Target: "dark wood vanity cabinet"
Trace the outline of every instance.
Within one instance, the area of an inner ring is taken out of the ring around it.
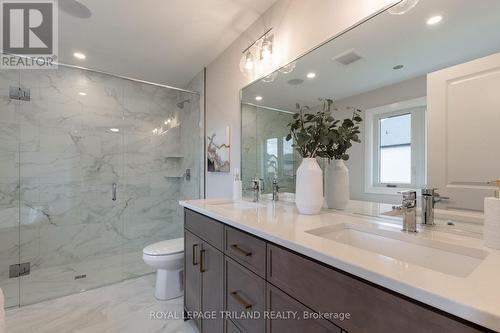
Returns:
[[[185,209],[185,311],[216,311],[217,319],[194,319],[202,333],[295,333],[304,332],[313,333],[348,332],[353,333],[422,332],[435,333],[492,332],[366,281],[224,224],[198,213]],[[228,318],[227,313],[261,313],[259,318],[252,319],[237,317]],[[297,313],[287,318],[273,316],[278,312],[282,314]]]
[[[218,316],[215,318],[206,318],[200,315],[215,312],[217,313],[223,309],[223,274],[224,256],[221,251],[222,247],[222,225],[217,222],[211,225],[209,220],[198,214],[190,211],[185,211],[185,221],[189,221],[185,225],[184,235],[185,239],[185,250],[184,265],[185,269],[184,278],[184,284],[185,288],[184,297],[184,305],[188,315],[193,312],[196,313],[192,318],[200,330],[205,333],[219,333],[223,332],[224,321]],[[196,235],[190,230],[192,229],[197,232],[200,223],[205,223],[208,228]],[[211,237],[217,234],[218,229],[220,232],[220,239],[217,237]],[[218,248],[212,244],[218,244]],[[206,239],[201,238],[202,235]]]

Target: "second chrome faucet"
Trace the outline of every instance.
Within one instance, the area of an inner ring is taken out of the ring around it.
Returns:
[[[406,191],[400,192],[403,197],[401,205],[397,206],[393,206],[393,211],[397,211],[401,215],[403,216],[403,226],[402,231],[409,232],[417,232],[416,216],[417,192],[413,190]]]

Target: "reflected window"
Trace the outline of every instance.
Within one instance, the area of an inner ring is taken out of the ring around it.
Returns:
[[[266,140],[266,171],[268,175],[277,175],[278,169],[278,138],[271,138]]]
[[[425,167],[426,163],[425,140],[426,131],[425,116],[426,111],[425,98],[421,98],[413,100],[405,101],[372,109],[366,111],[366,117],[365,131],[372,134],[366,137],[367,156],[366,165],[367,174],[365,186],[365,190],[370,193],[395,194],[400,188],[417,188],[425,184]]]
[[[379,119],[379,148],[380,160],[379,175],[381,183],[390,183],[411,184],[411,114],[404,114],[385,118]]]

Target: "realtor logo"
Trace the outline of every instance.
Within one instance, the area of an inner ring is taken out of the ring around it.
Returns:
[[[54,68],[57,51],[57,3],[53,0],[40,0],[24,1],[0,0],[1,8],[2,29],[1,36],[2,47],[1,68]]]

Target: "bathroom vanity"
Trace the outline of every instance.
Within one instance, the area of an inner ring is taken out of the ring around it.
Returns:
[[[185,309],[187,314],[192,316],[201,332],[416,332],[487,332],[500,330],[500,296],[493,277],[498,276],[500,251],[482,249],[480,239],[426,229],[415,235],[402,233],[399,226],[392,225],[385,220],[326,211],[316,216],[299,215],[293,205],[266,203],[234,202],[219,200],[183,201],[185,225]]]

